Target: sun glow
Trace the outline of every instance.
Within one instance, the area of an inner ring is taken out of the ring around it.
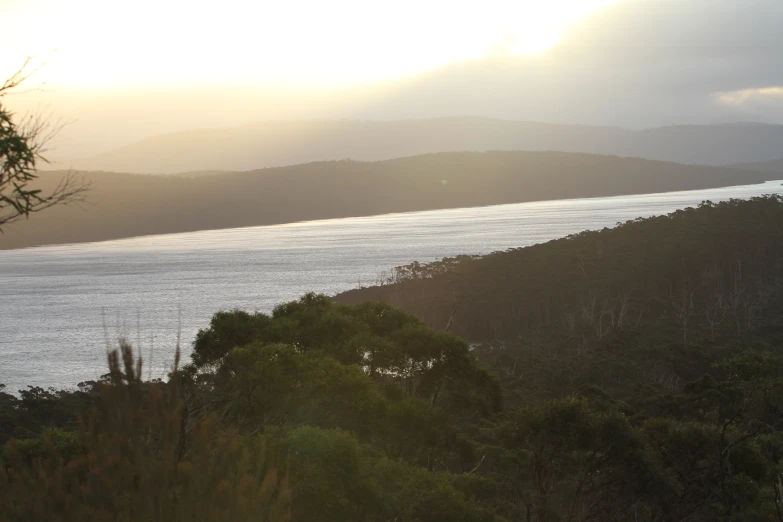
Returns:
[[[299,0],[250,2],[243,0],[203,1],[195,0],[144,0],[124,1],[88,0],[0,0],[0,17],[4,22],[4,42],[0,55],[0,74],[11,70],[29,55],[43,56],[48,63],[41,75],[49,84],[84,87],[118,87],[238,84],[317,87],[367,83],[413,74],[456,61],[476,58],[493,53],[537,54],[553,46],[569,25],[592,10],[617,0],[487,0],[480,3],[470,2],[402,0],[393,3],[364,0]]]

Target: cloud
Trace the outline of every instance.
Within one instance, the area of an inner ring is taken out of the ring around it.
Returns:
[[[363,113],[368,117],[415,117],[419,115],[441,116],[470,114],[551,122],[617,125],[638,128],[679,123],[713,123],[752,118],[783,124],[783,106],[774,106],[771,112],[756,112],[752,104],[726,104],[725,96],[783,85],[783,32],[778,29],[783,16],[783,0],[624,0],[597,11],[570,28],[559,44],[543,55],[531,58],[504,54],[449,65],[400,83],[393,92]],[[769,98],[770,93],[762,90],[759,95]]]
[[[718,93],[715,96],[717,102],[723,106],[725,110],[736,116],[736,119],[741,119],[745,121],[764,121],[780,123],[783,118],[783,87],[776,86],[770,87],[742,89],[734,91]]]
[[[637,129],[675,124],[695,124],[752,121],[783,124],[783,98],[779,93],[783,85],[783,0],[620,0],[585,17],[562,33],[560,43],[540,56],[522,56],[509,52],[513,40],[501,37],[484,58],[453,63],[406,79],[350,89],[275,92],[257,88],[180,89],[157,92],[105,92],[101,97],[85,91],[71,97],[52,92],[50,104],[56,114],[78,121],[59,136],[57,155],[70,158],[93,154],[155,134],[187,129],[237,125],[267,119],[351,118],[356,119],[395,119],[469,115],[557,123],[619,126]]]
[[[724,104],[738,106],[753,104],[774,102],[772,103],[783,103],[783,87],[767,87],[763,88],[744,89],[725,93],[721,93],[717,96],[719,101]]]

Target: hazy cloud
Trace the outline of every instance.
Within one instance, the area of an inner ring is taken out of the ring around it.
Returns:
[[[767,88],[750,89],[746,89],[725,93],[718,94],[719,101],[728,105],[737,105],[741,106],[762,103],[772,103],[774,104],[783,102],[783,87],[765,87]]]
[[[779,0],[626,0],[596,12],[571,28],[563,42],[542,56],[531,58],[505,55],[451,65],[413,79],[376,108],[384,117],[396,113],[410,117],[428,112],[438,115],[480,114],[490,116],[555,122],[618,125],[636,128],[679,123],[716,123],[750,118],[768,122],[783,123],[783,106],[774,103],[769,90],[783,85],[783,3]],[[726,95],[744,101],[749,103],[726,103]],[[726,94],[757,92],[757,96]],[[759,101],[764,101],[764,111],[757,109]]]

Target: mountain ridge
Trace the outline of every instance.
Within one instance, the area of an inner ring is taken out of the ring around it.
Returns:
[[[90,203],[83,207],[56,207],[6,228],[0,238],[0,250],[41,245],[98,241],[148,235],[269,225],[304,221],[536,201],[665,192],[750,184],[777,178],[777,174],[704,166],[694,166],[615,156],[557,152],[496,151],[429,154],[375,162],[339,160],[257,170],[206,175],[163,176],[101,172],[84,173],[85,180],[91,183]],[[42,173],[36,185],[45,192],[52,190],[63,173]]]
[[[189,130],[154,136],[96,156],[75,161],[72,166],[77,169],[166,174],[191,171],[220,170],[240,171],[349,158],[360,161],[379,161],[430,153],[472,151],[482,152],[499,150],[554,151],[614,155],[681,163],[719,166],[778,159],[783,142],[783,126],[766,124],[677,125],[640,130],[609,126],[571,125],[468,116],[419,119],[389,120],[279,120],[253,123],[234,127]]]

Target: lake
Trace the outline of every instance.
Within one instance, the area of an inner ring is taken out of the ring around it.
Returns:
[[[186,357],[197,329],[206,327],[214,311],[236,308],[267,313],[278,303],[292,300],[309,291],[331,294],[375,282],[380,273],[413,261],[425,262],[459,254],[478,254],[539,243],[584,230],[613,226],[619,221],[666,213],[707,200],[717,201],[780,192],[780,180],[765,184],[657,194],[551,201],[328,220],[283,225],[152,236],[94,243],[43,247],[0,252],[0,381],[12,392],[26,385],[68,387],[106,372],[106,347],[123,335],[143,351],[147,376],[162,377],[171,364],[178,336]]]

